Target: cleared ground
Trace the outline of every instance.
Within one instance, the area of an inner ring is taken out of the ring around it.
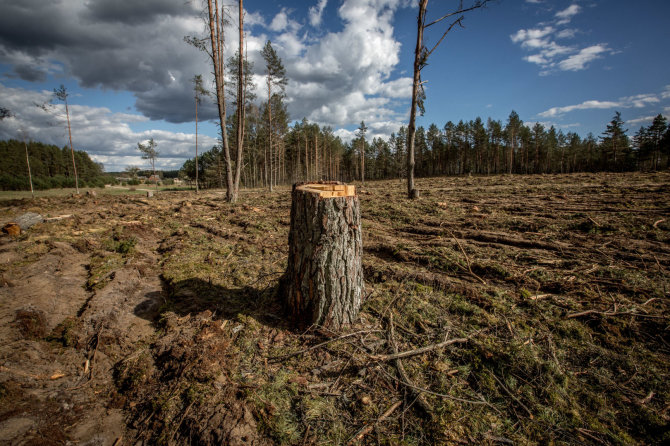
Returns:
[[[30,211],[47,216],[74,215],[35,226],[17,238],[0,238],[0,442],[12,444],[64,444],[71,441],[93,444],[267,444],[399,444],[657,444],[670,441],[670,334],[670,173],[437,178],[419,180],[420,201],[404,199],[404,182],[372,182],[361,190],[366,298],[359,323],[342,333],[296,332],[285,325],[276,285],[286,265],[290,189],[242,191],[239,205],[226,204],[221,192],[160,192],[154,197],[107,195],[1,201],[0,223]]]

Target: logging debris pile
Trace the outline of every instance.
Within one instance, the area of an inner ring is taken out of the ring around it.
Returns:
[[[670,441],[670,351],[668,331],[670,316],[670,173],[435,178],[417,180],[421,200],[404,199],[405,184],[397,181],[371,182],[361,192],[366,297],[357,323],[339,334],[313,328],[297,333],[286,324],[277,295],[278,280],[286,268],[290,191],[241,191],[241,205],[225,204],[221,193],[162,192],[148,199],[106,195],[1,202],[0,224],[31,211],[46,217],[72,216],[35,225],[17,237],[0,237],[0,389],[0,439],[9,444],[64,444],[69,441],[135,444],[313,444],[656,444]]]

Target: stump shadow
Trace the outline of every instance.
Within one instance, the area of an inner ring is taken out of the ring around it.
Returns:
[[[281,303],[280,288],[280,280],[275,280],[269,285],[264,287],[246,286],[238,288],[229,288],[214,284],[198,278],[191,278],[171,284],[163,281],[163,291],[147,293],[144,300],[134,308],[134,314],[139,317],[157,323],[163,313],[172,312],[180,316],[195,315],[207,311],[211,312],[213,320],[234,319],[240,315],[252,317],[261,324],[273,328],[287,328],[288,326]]]

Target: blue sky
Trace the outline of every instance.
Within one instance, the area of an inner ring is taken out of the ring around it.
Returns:
[[[183,43],[183,36],[202,34],[201,0],[186,3],[182,0],[95,0],[23,1],[0,0],[0,105],[10,109],[16,117],[0,122],[0,139],[16,137],[21,129],[37,140],[65,146],[66,140],[61,105],[46,113],[32,104],[47,102],[53,89],[63,83],[70,90],[74,148],[86,150],[109,170],[120,170],[129,165],[144,166],[135,145],[151,136],[159,143],[161,169],[179,168],[193,154],[195,138],[191,78],[200,73],[208,77],[209,69],[205,56]],[[512,109],[527,123],[539,122],[567,131],[598,136],[618,109],[632,134],[656,114],[670,112],[670,64],[665,49],[670,36],[670,3],[661,1],[587,0],[494,0],[484,9],[467,14],[462,27],[454,30],[433,54],[422,74],[427,88],[426,115],[418,120],[424,125],[491,117],[505,121]],[[286,65],[289,81],[287,93],[290,116],[332,126],[347,141],[361,120],[365,120],[371,136],[386,137],[408,120],[414,43],[416,36],[416,2],[411,0],[275,0],[259,2],[245,1],[248,54],[255,66],[258,101],[265,100],[263,63],[258,51],[270,38]],[[429,1],[429,21],[451,11],[458,1]],[[203,148],[215,144],[216,128],[211,121],[201,126]],[[228,29],[228,54],[236,47],[236,28]],[[427,44],[434,43],[441,33],[439,25],[427,32]],[[205,119],[215,119],[215,107],[210,102],[201,111]]]

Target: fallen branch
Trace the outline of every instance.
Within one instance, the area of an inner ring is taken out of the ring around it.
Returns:
[[[393,404],[378,418],[374,424],[370,424],[365,426],[358,431],[347,443],[347,445],[351,445],[356,443],[363,439],[364,436],[371,432],[374,428],[374,426],[378,424],[390,416],[402,403],[402,401],[398,401]]]
[[[433,407],[427,402],[422,393],[418,392],[413,387],[407,386],[409,392],[416,400],[418,405],[427,417],[427,418],[432,419],[433,413]],[[406,372],[400,358],[396,358],[394,362],[399,375],[402,379],[402,383],[413,384]],[[392,312],[389,316],[389,341],[395,354],[398,355],[398,350],[395,337]]]
[[[343,335],[320,343],[308,348],[292,353],[284,355],[279,356],[269,357],[267,359],[272,362],[276,362],[288,359],[297,356],[301,355],[308,352],[319,348],[334,342],[350,337],[362,334],[365,334],[377,332],[381,332],[381,330],[362,330],[359,331]]]
[[[566,319],[575,318],[591,315],[610,316],[634,316],[643,318],[664,319],[668,319],[668,316],[660,315],[651,315],[628,311],[626,312],[606,311],[602,311],[590,309],[580,312],[565,315]]]
[[[479,401],[469,400],[461,398],[446,394],[435,392],[415,385],[411,383],[404,382],[396,377],[392,376],[387,373],[382,369],[379,370],[388,377],[400,383],[417,391],[438,397],[447,399],[463,403],[477,405],[485,405],[489,407],[498,413],[501,414],[500,410],[499,410],[494,406],[487,401],[481,395],[477,395],[482,399]]]
[[[492,232],[461,232],[460,234],[461,238],[476,240],[482,242],[501,244],[523,248],[548,250],[561,252],[568,251],[572,251],[571,246],[566,243],[557,241],[553,242],[535,241],[522,238],[507,236],[509,235]]]
[[[601,227],[601,225],[592,218],[590,216],[586,217],[597,227]]]
[[[66,215],[62,215],[53,217],[45,218],[44,219],[45,222],[49,222],[62,220],[72,218],[73,216],[72,214],[68,214]]]
[[[470,337],[466,338],[457,338],[424,347],[398,353],[383,355],[371,355],[370,358],[375,361],[386,361],[404,358],[418,355],[441,348],[447,346],[455,344],[466,343],[470,340]]]
[[[450,232],[451,235],[458,245],[462,253],[463,254],[467,264],[469,273],[475,278],[479,280],[482,284],[486,285],[486,281],[472,271],[471,263],[466,253],[459,240]]]
[[[534,417],[531,411],[510,391],[507,388],[499,379],[493,372],[492,375],[496,381],[505,392],[524,409],[528,414],[530,419],[534,419]]]
[[[534,295],[529,297],[529,299],[534,300],[539,300],[545,298],[550,297],[553,295],[551,294],[537,294],[539,295]]]

